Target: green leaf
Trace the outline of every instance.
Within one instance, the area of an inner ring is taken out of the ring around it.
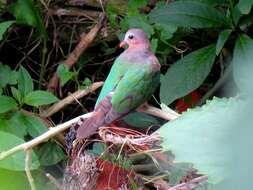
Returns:
[[[40,90],[36,90],[36,91],[31,92],[27,95],[25,96],[24,101],[27,104],[33,106],[38,106],[50,104],[55,102],[58,101],[58,98],[53,95],[52,93],[45,91]]]
[[[0,95],[4,94],[3,93],[3,90],[1,86],[0,88]]]
[[[38,136],[47,131],[47,127],[46,127],[41,119],[37,117],[28,115],[21,114],[19,118],[19,123],[25,126],[28,133],[34,138]]]
[[[225,43],[230,35],[232,31],[233,30],[229,30],[229,29],[227,30],[223,30],[219,35],[219,36],[216,46],[216,55],[218,55],[223,47]]]
[[[18,72],[18,90],[19,90],[21,95],[23,96],[21,97],[24,97],[31,92],[32,92],[34,87],[33,86],[33,81],[30,75],[27,70],[23,67],[21,66]]]
[[[151,40],[151,49],[153,53],[155,53],[157,49],[158,43],[158,39],[154,38]]]
[[[243,35],[239,35],[236,41],[236,42],[233,55],[233,69],[234,79],[236,83],[238,88],[243,92],[246,93],[253,94],[252,84],[253,78],[252,72],[253,70],[253,66],[252,62],[253,58],[253,40],[248,36],[244,34]]]
[[[209,73],[212,67],[215,57],[215,45],[209,45],[209,46],[202,48],[187,55],[172,65],[168,70],[166,74],[162,77],[161,81],[160,94],[161,102],[162,102],[168,105],[178,98],[182,97],[186,95],[200,86],[203,82]]]
[[[5,88],[7,84],[14,84],[12,83],[13,78],[15,79],[16,77],[14,72],[12,71],[11,70],[9,66],[7,65],[3,65],[1,62],[0,64],[0,87]]]
[[[60,79],[60,83],[61,87],[63,86],[77,74],[74,72],[69,71],[69,70],[68,66],[64,64],[60,64],[57,69],[57,75],[58,75]]]
[[[26,24],[37,28],[41,35],[45,36],[46,38],[46,34],[45,29],[43,24],[43,20],[39,12],[40,12],[35,5],[34,1],[32,0],[18,0],[18,1],[10,6],[10,11],[16,18],[17,23],[20,24]]]
[[[242,14],[249,14],[250,11],[252,7],[253,3],[253,1],[251,0],[240,0],[237,5],[239,9]]]
[[[147,1],[145,0],[129,0],[128,3],[128,15],[135,15],[139,14],[139,8],[142,8],[146,6],[147,5]]]
[[[63,151],[60,146],[55,143],[51,142],[49,142],[47,143],[42,145],[37,152],[38,158],[39,156],[40,164],[43,166],[47,166],[56,164],[62,160],[63,160],[65,156]]]
[[[160,39],[163,41],[167,41],[167,40],[172,38],[174,33],[177,31],[177,26],[173,24],[169,23],[165,24],[159,23],[155,23],[155,27],[158,31],[159,30],[160,35]]]
[[[150,13],[149,17],[152,23],[161,23],[165,24],[170,23],[183,27],[202,28],[209,28],[227,26],[228,22],[225,16],[220,12],[218,10],[207,4],[199,2],[192,0],[187,0],[183,1],[178,1],[172,2],[162,7],[155,9]]]
[[[22,116],[21,112],[17,111],[18,112],[14,112],[5,117],[0,119],[0,130],[5,132],[10,133],[14,135],[23,139],[27,134],[27,130],[26,125],[23,124],[22,119],[21,121]]]
[[[233,139],[231,135],[235,135],[234,131],[235,128],[230,125],[237,119],[235,116],[238,110],[242,110],[241,101],[237,99],[221,99],[215,98],[211,101],[208,101],[207,104],[201,107],[189,110],[185,112],[177,119],[169,122],[163,126],[157,132],[162,136],[163,140],[162,146],[165,151],[171,150],[175,156],[175,161],[178,163],[183,163],[187,162],[193,163],[195,168],[198,169],[198,173],[208,175],[208,180],[212,183],[217,183],[226,178],[229,174],[231,169],[230,160],[233,154]]]
[[[11,156],[10,156],[3,160],[0,160],[0,168],[9,169],[9,170],[24,171],[25,169],[25,152],[21,151],[20,151]],[[9,133],[3,132],[0,131],[0,140],[1,138],[0,145],[0,154],[2,154],[4,150],[5,151],[16,146],[25,142],[24,140],[13,135]],[[30,169],[36,169],[39,167],[39,163],[37,158],[33,151],[31,153],[31,158]]]
[[[21,104],[22,102],[22,96],[18,90],[14,87],[11,87],[11,91],[14,98]]]
[[[124,121],[128,124],[134,127],[139,128],[145,128],[149,127],[153,125],[160,125],[160,123],[156,118],[151,116],[144,113],[138,112],[135,112],[131,113],[124,117]]]
[[[154,35],[154,29],[149,23],[146,17],[142,15],[139,15],[135,16],[129,16],[124,18],[120,23],[120,25],[123,31],[127,31],[130,28],[139,28],[145,31],[149,38],[150,38],[153,33]]]
[[[0,113],[3,113],[11,110],[15,108],[17,108],[17,104],[15,100],[13,98],[6,96],[2,96],[1,94],[0,99],[0,103],[1,101],[0,106]]]
[[[3,36],[6,31],[15,21],[4,21],[6,22],[1,22],[0,25],[0,42],[3,38]]]

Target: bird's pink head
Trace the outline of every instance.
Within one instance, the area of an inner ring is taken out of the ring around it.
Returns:
[[[130,46],[127,48],[132,49],[150,49],[150,43],[148,38],[146,34],[143,30],[134,28],[133,29],[129,29],[126,33],[123,41],[121,41],[120,45],[118,46],[123,47],[126,45]]]

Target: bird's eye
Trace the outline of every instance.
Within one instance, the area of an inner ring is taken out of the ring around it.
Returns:
[[[129,35],[128,37],[129,39],[133,39],[135,37],[133,35]]]

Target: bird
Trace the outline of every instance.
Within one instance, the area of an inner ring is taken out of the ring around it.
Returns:
[[[151,50],[151,45],[148,36],[142,29],[137,28],[133,28],[126,31],[124,38],[120,43],[119,47],[123,47],[128,46],[115,60],[107,78],[106,79],[95,105],[94,110],[89,118],[88,118],[78,127],[76,137],[80,140],[87,138],[96,133],[99,127],[107,126],[125,116],[130,112],[135,110],[139,107],[147,102],[153,95],[160,82],[160,64],[158,60]]]

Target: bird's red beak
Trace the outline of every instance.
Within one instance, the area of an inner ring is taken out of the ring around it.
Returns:
[[[124,40],[120,42],[119,47],[122,48],[126,45],[127,45],[127,44]]]

